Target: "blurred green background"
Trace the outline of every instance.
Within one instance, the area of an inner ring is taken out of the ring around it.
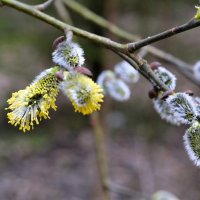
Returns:
[[[63,34],[49,25],[22,13],[5,6],[0,8],[0,114],[0,199],[9,200],[67,200],[87,199],[98,200],[102,199],[100,184],[96,161],[94,139],[89,118],[74,112],[72,106],[64,95],[60,94],[57,103],[59,109],[55,112],[51,111],[51,119],[44,121],[31,132],[24,134],[8,124],[6,115],[7,99],[10,98],[12,92],[25,88],[37,74],[53,65],[51,58],[53,40]],[[126,194],[111,192],[112,200],[126,200],[149,196],[156,191],[162,189],[173,193],[183,200],[200,200],[200,194],[199,186],[200,174],[199,169],[191,163],[184,149],[182,137],[187,127],[174,127],[162,121],[154,110],[151,101],[148,97],[148,92],[152,87],[142,76],[140,81],[133,86],[131,100],[121,104],[107,98],[102,107],[104,117],[102,122],[105,126],[107,131],[107,155],[111,180],[116,184],[131,189]],[[168,0],[162,1],[150,0],[105,0],[101,1],[81,0],[83,4],[100,15],[132,33],[145,37],[186,22],[195,14],[195,6],[199,2],[192,0]],[[197,28],[162,41],[154,45],[192,64],[199,60],[200,44],[199,36],[200,30]],[[96,76],[103,69],[113,68],[120,58],[102,47],[80,38],[76,38],[85,50],[86,66],[90,68]],[[74,25],[100,35],[108,36],[117,41],[123,41],[97,26],[85,20],[81,16],[69,11]],[[182,91],[192,88],[199,97],[199,88],[191,83],[176,71],[174,66],[161,62],[178,76],[177,90]],[[59,16],[52,5],[46,12],[57,17]],[[153,56],[147,55],[146,59],[150,62],[156,60]],[[32,4],[36,4],[42,1],[23,1]]]

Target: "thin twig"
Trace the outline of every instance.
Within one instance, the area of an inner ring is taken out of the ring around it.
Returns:
[[[126,61],[138,71],[141,73],[139,74],[142,74],[149,82],[153,84],[154,82],[149,78],[151,77],[148,77],[146,73],[140,69],[136,63],[128,56],[120,52],[112,50],[116,53],[116,54],[120,56],[122,59]]]
[[[134,60],[137,65],[138,65],[140,69],[144,71],[146,74],[147,72],[147,76],[150,77],[153,82],[154,82],[153,85],[159,89],[163,91],[168,91],[169,89],[155,74],[147,62],[147,61],[136,55],[130,54],[129,53],[129,57],[133,60]]]
[[[150,36],[137,42],[131,43],[128,44],[128,50],[131,54],[132,53],[139,49],[148,45],[156,42],[170,37],[175,35],[189,30],[197,27],[200,26],[200,20],[197,20],[193,19],[188,22],[182,25],[174,27],[170,29],[152,36]]]
[[[100,175],[100,177],[104,200],[110,200],[109,183],[108,169],[106,156],[105,141],[103,129],[101,125],[98,113],[94,112],[96,113],[91,114],[91,122],[94,132],[95,138],[95,142],[97,157],[98,166]]]
[[[47,0],[47,1],[41,4],[33,6],[35,7],[35,8],[41,11],[42,11],[49,7],[55,0]]]
[[[148,52],[146,48],[142,48],[138,53],[139,56],[143,58],[146,56],[147,56]]]
[[[64,3],[62,3],[64,2],[60,0],[56,0],[55,2],[54,0],[54,5],[59,16],[63,21],[72,25],[72,21],[69,13],[65,7]]]

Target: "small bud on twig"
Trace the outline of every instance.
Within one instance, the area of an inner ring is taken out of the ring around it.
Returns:
[[[55,73],[55,75],[58,79],[59,81],[63,81],[64,80],[64,76],[62,71],[59,71]]]
[[[79,73],[89,76],[93,76],[92,72],[87,68],[79,66],[75,68],[75,72],[76,71]]]
[[[150,66],[153,71],[157,69],[160,65],[161,67],[161,63],[160,63],[156,61],[154,63],[153,61],[150,65]]]

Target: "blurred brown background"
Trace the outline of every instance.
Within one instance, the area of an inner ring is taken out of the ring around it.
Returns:
[[[17,128],[10,126],[7,122],[5,107],[8,107],[6,102],[12,92],[22,89],[28,85],[36,75],[46,68],[53,66],[51,59],[52,45],[53,40],[62,33],[54,28],[29,16],[7,7],[1,7],[0,13],[0,120],[0,199],[7,200],[88,200],[98,200],[102,199],[96,160],[93,134],[90,124],[89,118],[74,112],[72,106],[61,93],[57,101],[58,109],[56,113],[52,111],[50,120],[45,120],[30,133],[23,134]],[[103,109],[105,116],[104,121],[107,131],[107,153],[110,176],[115,191],[119,185],[130,189],[118,193],[112,191],[112,200],[123,200],[138,199],[149,196],[156,191],[162,189],[173,193],[183,200],[200,200],[199,184],[200,178],[200,169],[194,166],[184,150],[182,137],[187,127],[174,127],[162,121],[154,110],[151,101],[148,97],[148,91],[152,86],[142,77],[139,82],[132,87],[132,99],[122,104],[109,99],[108,105],[103,104]],[[125,0],[121,1],[113,0],[94,1],[90,0],[81,0],[83,4],[100,15],[105,17],[126,30],[145,37],[183,23],[190,19],[195,13],[195,6],[199,2],[192,0],[167,0],[163,1],[155,0]],[[200,44],[199,36],[200,30],[198,28],[154,44],[156,46],[192,64],[199,60]],[[77,38],[81,45],[85,49],[86,65],[96,74],[103,69],[112,68],[121,59],[105,49],[81,38]],[[74,13],[70,12],[74,25],[98,34],[108,36],[118,41],[124,42]],[[198,97],[200,95],[198,87],[191,83],[176,71],[174,66],[162,63],[177,75],[178,79],[177,91],[182,91],[189,89],[193,89]],[[46,12],[54,16],[58,16],[52,5]],[[156,60],[153,56],[147,55],[146,59],[150,62]],[[23,1],[34,5],[42,1]]]

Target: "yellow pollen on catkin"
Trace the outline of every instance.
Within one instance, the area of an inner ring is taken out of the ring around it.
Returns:
[[[69,78],[68,79],[69,83],[67,88],[63,89],[66,91],[64,91],[67,95],[71,101],[75,109],[75,112],[79,112],[83,114],[84,115],[90,114],[95,111],[100,110],[101,104],[99,103],[103,102],[103,91],[98,84],[96,84],[93,80],[86,76],[82,74],[77,73],[75,74],[69,74]]]
[[[43,117],[45,119],[49,118],[49,109],[51,108],[55,110],[57,108],[55,104],[56,98],[58,94],[59,88],[58,89],[59,82],[57,78],[55,77],[54,73],[50,71],[46,74],[45,74],[40,78],[36,79],[31,85],[26,87],[24,90],[20,90],[17,92],[13,93],[11,98],[7,101],[9,105],[10,106],[6,109],[11,111],[7,114],[8,120],[9,118],[9,123],[15,126],[19,126],[19,129],[23,131],[23,132],[32,130],[33,129],[35,124],[39,124],[39,123]]]

